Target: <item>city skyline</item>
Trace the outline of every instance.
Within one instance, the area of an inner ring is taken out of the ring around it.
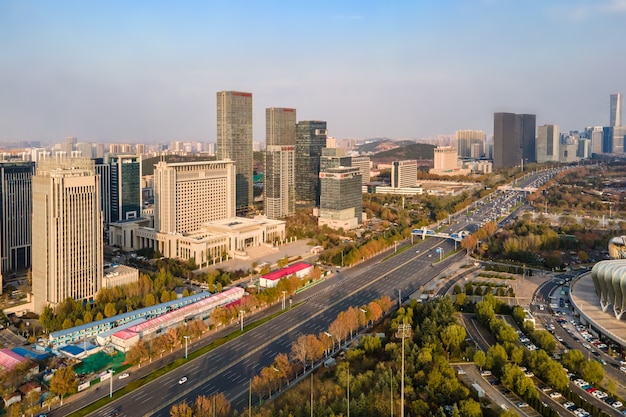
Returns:
[[[329,136],[361,138],[380,137],[418,139],[470,128],[491,133],[494,111],[537,114],[538,124],[559,124],[564,132],[609,123],[609,95],[626,91],[626,58],[613,52],[620,49],[621,24],[626,8],[623,0],[528,2],[502,2],[479,0],[472,2],[448,1],[424,4],[417,2],[356,2],[301,4],[231,2],[135,3],[3,2],[0,6],[0,35],[13,41],[2,46],[0,73],[0,141],[28,140],[55,141],[70,135],[91,142],[158,142],[174,140],[215,141],[215,92],[227,90],[246,91],[254,93],[253,139],[260,142],[264,136],[264,108],[295,107],[301,120],[328,120]],[[612,56],[611,65],[577,65],[572,63],[592,59],[589,49],[597,56]],[[280,43],[281,48],[267,48]]]

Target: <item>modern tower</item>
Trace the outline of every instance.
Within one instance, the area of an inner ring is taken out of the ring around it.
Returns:
[[[362,180],[358,167],[340,167],[338,168],[330,168],[325,171],[320,173],[321,193],[320,206],[319,225],[327,225],[335,229],[344,228],[345,230],[357,227],[362,221]]]
[[[494,113],[494,142],[493,146],[494,158],[494,169],[506,167],[519,166],[523,163],[536,162],[535,147],[535,138],[536,116],[529,114],[499,113]]]
[[[187,233],[194,232],[200,229],[203,223],[235,217],[235,195],[236,171],[233,161],[208,161],[173,163],[161,161],[155,165],[154,176],[154,199],[155,231],[162,233]]]
[[[370,168],[371,160],[369,156],[352,156],[351,159],[351,164],[350,166],[359,168],[362,179],[362,185],[366,186],[366,185],[370,183]]]
[[[536,143],[536,154],[537,162],[539,163],[552,162],[550,161],[558,162],[560,153],[559,150],[559,141],[560,137],[558,125],[543,125],[538,127],[538,131]]]
[[[290,108],[266,108],[266,146],[277,145],[295,146],[296,130],[296,109]]]
[[[623,98],[622,93],[616,93],[610,95],[610,127],[618,126],[622,126],[622,110]]]
[[[11,272],[27,268],[31,266],[31,227],[32,205],[32,179],[35,169],[35,162],[23,162],[0,162],[0,265],[2,273]],[[0,294],[2,284],[0,281]]]
[[[110,172],[111,222],[127,220],[141,217],[142,202],[141,185],[141,157],[134,155],[110,155],[108,159],[111,167]]]
[[[264,182],[264,204],[266,217],[273,219],[278,219],[290,216],[295,214],[295,178],[294,180],[295,146],[268,145],[264,153],[264,167],[265,171]]]
[[[224,160],[228,159],[235,162],[236,172],[236,209],[239,214],[244,214],[248,212],[253,203],[253,173],[252,94],[244,92],[228,91],[217,92],[217,160]]]
[[[484,131],[466,130],[458,130],[456,133],[458,156],[461,158],[480,158],[484,151]],[[478,154],[472,152],[473,147],[475,149],[475,145],[478,145]]]
[[[311,205],[319,205],[319,201],[320,189],[319,184],[320,158],[322,153],[322,149],[326,147],[327,131],[327,123],[324,121],[299,121],[296,126],[295,157],[295,179],[296,201],[299,203]]]
[[[320,159],[320,172],[326,171],[331,168],[344,167],[350,167],[352,162],[352,158],[346,155],[345,149],[341,148],[322,148],[322,155]]]
[[[95,173],[93,160],[86,158],[59,158],[39,162],[36,174],[32,179],[33,195],[32,237],[32,274],[35,312],[40,312],[47,304],[56,305],[67,298],[85,301],[93,300],[101,287],[103,272],[103,227],[98,178]]]
[[[100,207],[103,214],[103,221],[105,225],[111,223],[111,172],[111,168],[110,164],[104,162],[104,158],[93,158],[94,164],[95,172],[99,179],[100,187],[100,196],[101,202]]]

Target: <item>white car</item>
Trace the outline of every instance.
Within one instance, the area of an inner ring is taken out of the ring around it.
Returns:
[[[561,397],[561,394],[560,393],[555,391],[556,392],[553,392],[549,394],[550,398],[555,399]]]
[[[611,406],[617,409],[618,408],[622,407],[623,404],[619,401],[617,401],[610,405],[613,405]]]
[[[184,376],[180,379],[179,379],[178,383],[179,385],[185,383],[187,381],[187,377],[185,376]]]
[[[120,374],[118,378],[120,379],[124,379],[129,377],[130,374],[128,373],[122,373],[124,374]]]

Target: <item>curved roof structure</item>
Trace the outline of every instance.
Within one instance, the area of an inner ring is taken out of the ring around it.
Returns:
[[[607,311],[611,305],[616,318],[619,320],[626,309],[626,259],[615,259],[598,262],[593,268],[591,272],[595,290],[600,302],[603,311]]]

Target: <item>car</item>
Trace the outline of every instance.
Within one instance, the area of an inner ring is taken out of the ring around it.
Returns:
[[[432,258],[432,254],[428,254],[429,259],[431,256]]]
[[[516,403],[517,407],[522,408],[528,407],[530,405],[526,404],[528,403],[522,402],[521,401]]]
[[[613,405],[611,406],[617,409],[618,408],[622,407],[623,404],[619,401],[617,401],[610,405]]]
[[[486,376],[490,376],[492,375],[491,371],[488,370],[484,370],[480,372],[480,375],[484,377]]]
[[[540,388],[541,391],[545,393],[549,393],[552,389],[551,388],[547,386],[544,386]]]
[[[524,373],[526,377],[533,377],[534,375],[534,373],[529,371],[528,371]]]
[[[128,373],[124,373],[120,374],[118,378],[120,379],[124,379],[129,377],[131,375]]]
[[[179,385],[184,384],[187,380],[187,378],[188,377],[184,376],[183,377],[179,379],[178,383]]]
[[[555,391],[556,392],[553,392],[549,394],[550,398],[555,399],[561,397],[561,394],[560,393]]]

